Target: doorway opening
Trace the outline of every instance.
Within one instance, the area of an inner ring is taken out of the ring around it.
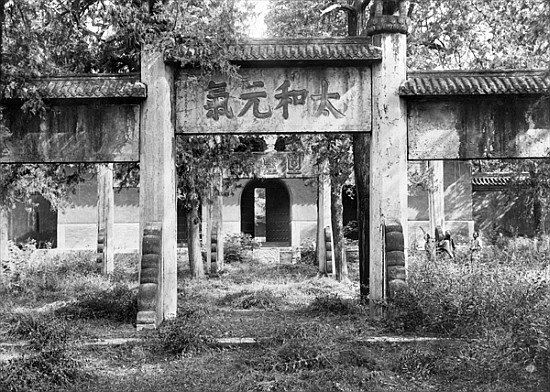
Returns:
[[[290,218],[290,195],[285,185],[282,181],[274,179],[258,179],[249,181],[243,190],[241,198],[241,232],[250,235],[266,246],[290,246],[291,239]]]

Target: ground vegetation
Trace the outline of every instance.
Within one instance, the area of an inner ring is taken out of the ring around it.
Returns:
[[[533,241],[517,240],[501,247],[486,246],[478,262],[471,263],[467,248],[459,248],[455,260],[441,259],[430,261],[421,253],[411,255],[409,286],[387,310],[388,317],[380,322],[368,321],[368,311],[358,295],[357,283],[344,283],[317,277],[316,265],[304,263],[274,265],[248,259],[230,263],[218,278],[200,281],[193,279],[186,258],[179,256],[178,316],[155,331],[136,333],[131,320],[105,311],[111,308],[127,314],[134,313],[138,283],[136,273],[137,255],[117,255],[115,272],[110,278],[95,272],[93,253],[83,252],[61,256],[30,248],[16,250],[13,259],[24,256],[29,260],[3,277],[0,328],[0,390],[23,391],[39,387],[41,391],[173,390],[204,391],[353,391],[544,391],[548,384],[549,349],[548,320],[550,302],[548,281],[549,249],[534,245]],[[255,338],[255,344],[220,344],[220,338]],[[357,280],[358,264],[350,263],[351,282]],[[104,304],[101,311],[89,304],[91,296]],[[380,337],[393,337],[402,343],[384,343]],[[419,337],[432,340],[406,342],[407,338]]]

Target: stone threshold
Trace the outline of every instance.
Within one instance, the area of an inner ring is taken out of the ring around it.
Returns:
[[[356,340],[357,343],[370,343],[374,344],[381,343],[392,343],[396,344],[405,343],[416,343],[438,341],[446,342],[461,340],[449,338],[413,336],[409,337],[395,336],[376,336],[368,338]],[[263,341],[270,340],[267,338],[252,338],[248,337],[238,338],[230,338],[215,338],[210,341],[209,345],[222,348],[237,347],[247,347],[256,345]],[[28,345],[28,341],[21,340],[10,342],[0,342],[0,351],[0,363],[14,359],[21,358],[23,354],[17,351]],[[118,346],[131,343],[140,343],[148,338],[105,338],[78,343],[74,346],[81,348],[99,346]]]

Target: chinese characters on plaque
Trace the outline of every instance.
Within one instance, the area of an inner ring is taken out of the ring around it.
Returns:
[[[259,119],[264,119],[280,114],[286,121],[289,117],[289,106],[305,106],[309,97],[315,104],[315,116],[332,116],[338,119],[346,116],[332,102],[340,99],[340,94],[336,92],[329,92],[329,83],[326,79],[321,82],[321,94],[310,94],[307,89],[296,89],[291,86],[290,80],[286,79],[276,90],[272,96],[278,102],[273,109],[269,103],[268,92],[264,89],[264,81],[255,81],[251,83],[247,81],[243,82],[242,92],[237,98],[243,102],[242,108],[235,116],[230,100],[230,94],[227,90],[227,83],[210,81],[207,87],[205,110],[207,118],[217,121],[224,117],[230,119],[250,115]]]

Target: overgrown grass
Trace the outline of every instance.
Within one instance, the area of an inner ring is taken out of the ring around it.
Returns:
[[[70,339],[73,334],[68,324],[62,319],[46,315],[37,316],[26,314],[20,314],[12,317],[12,327],[10,331],[12,336],[28,339],[28,344],[24,349],[23,356],[4,362],[0,362],[0,390],[13,392],[44,391],[55,391],[85,377],[90,376],[82,370],[80,365],[70,354]]]
[[[454,260],[427,261],[420,255],[411,255],[409,267],[409,287],[388,304],[387,317],[383,324],[370,321],[366,307],[358,298],[357,263],[349,264],[352,283],[339,283],[330,278],[316,278],[316,266],[304,263],[271,265],[254,261],[232,262],[219,277],[198,281],[190,279],[186,260],[179,260],[178,314],[176,319],[165,322],[158,331],[142,334],[147,341],[123,346],[75,349],[73,343],[79,343],[82,324],[106,320],[119,320],[104,334],[117,333],[121,326],[130,328],[135,316],[136,258],[124,260],[117,266],[119,273],[107,278],[95,273],[93,256],[71,254],[64,259],[42,258],[23,266],[18,278],[19,291],[2,289],[1,329],[7,330],[12,338],[32,339],[42,335],[35,347],[45,347],[49,357],[33,356],[27,363],[20,359],[2,363],[2,374],[15,374],[22,383],[14,384],[14,376],[1,376],[0,390],[8,385],[15,391],[34,390],[28,386],[41,377],[49,381],[39,386],[62,391],[203,391],[426,391],[544,391],[548,381],[549,264],[543,252],[533,252],[524,259],[518,251],[514,259],[495,259],[495,254],[506,254],[507,250],[486,248],[483,260],[473,266],[464,255]],[[367,341],[370,337],[387,333],[428,335],[454,339],[434,342],[386,345]],[[259,342],[256,346],[220,348],[213,341],[221,337],[253,337]],[[90,384],[79,378],[82,373],[74,373],[75,366],[97,375]],[[47,349],[53,340],[60,343],[59,349]],[[58,306],[42,310],[54,300]],[[51,324],[51,333],[43,329]]]
[[[487,379],[506,379],[510,382],[528,382],[534,372],[547,375],[550,368],[550,270],[546,254],[538,252],[520,253],[504,262],[494,254],[512,253],[511,249],[501,249],[488,247],[479,261],[471,262],[466,253],[452,260],[448,259],[431,261],[422,254],[415,254],[410,257],[408,269],[408,288],[397,292],[395,298],[389,305],[386,323],[390,330],[396,331],[436,333],[445,336],[475,339],[475,343],[465,343],[463,347],[464,353],[460,363],[483,370],[483,376]],[[429,365],[421,365],[429,370]]]

